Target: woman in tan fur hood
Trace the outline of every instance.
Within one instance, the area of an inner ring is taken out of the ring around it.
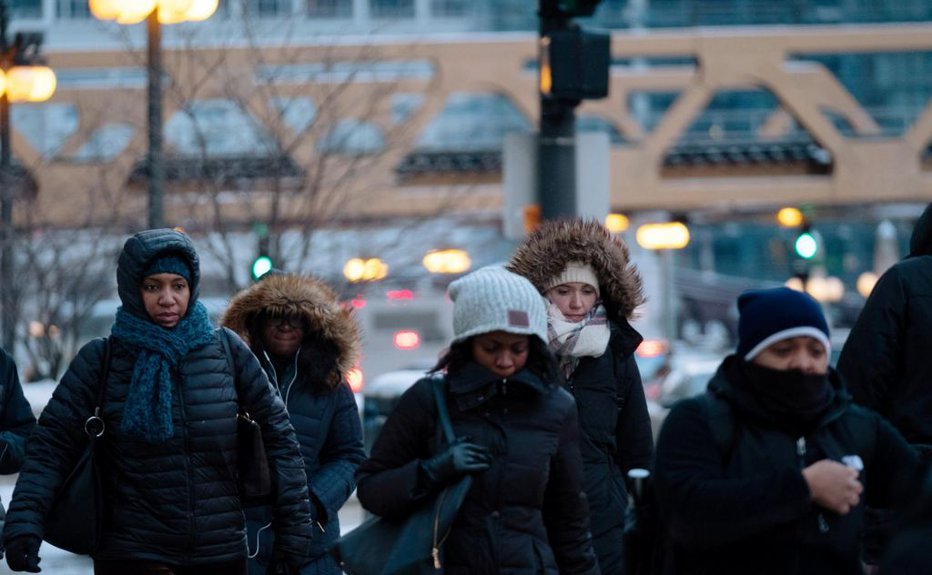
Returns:
[[[602,575],[618,575],[624,572],[622,537],[628,498],[625,476],[633,468],[651,468],[653,447],[649,415],[634,352],[643,338],[628,324],[635,308],[643,302],[641,279],[629,258],[627,246],[596,221],[575,220],[543,222],[517,249],[508,265],[510,270],[528,278],[548,301],[548,334],[550,350],[558,357],[566,388],[575,396],[582,430],[581,447],[584,464],[584,485],[590,505],[593,542]]]
[[[342,307],[335,292],[320,280],[306,276],[272,273],[232,298],[222,320],[223,325],[237,332],[251,348],[284,400],[304,456],[314,527],[312,550],[299,574],[341,574],[341,568],[326,552],[341,533],[337,513],[355,488],[354,474],[364,455],[361,426],[356,403],[344,376],[355,364],[359,356],[360,331],[351,311]],[[247,509],[247,524],[251,575],[278,573],[267,508]]]

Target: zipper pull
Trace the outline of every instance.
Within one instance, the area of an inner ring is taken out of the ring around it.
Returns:
[[[434,569],[439,570],[442,568],[440,557],[440,551],[437,546],[432,546],[432,553]]]
[[[508,382],[507,378],[503,378],[501,384],[502,382],[502,395],[507,395],[507,382]]]
[[[818,513],[818,526],[820,533],[826,533],[829,531],[829,527],[823,513]]]
[[[797,440],[797,455],[801,458],[805,456],[806,452],[806,442],[805,437],[799,437]]]

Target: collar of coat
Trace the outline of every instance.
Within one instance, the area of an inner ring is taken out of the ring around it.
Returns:
[[[514,389],[519,392],[537,395],[544,395],[553,389],[553,386],[545,382],[534,373],[527,369],[523,369],[507,378],[502,378],[476,362],[469,362],[463,369],[448,377],[447,383],[451,398],[460,410],[469,410],[481,406],[508,389]]]

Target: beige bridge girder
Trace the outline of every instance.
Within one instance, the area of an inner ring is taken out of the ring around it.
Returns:
[[[902,135],[884,135],[871,115],[824,66],[792,58],[797,55],[932,51],[932,24],[815,27],[699,28],[661,31],[615,32],[612,37],[613,58],[634,61],[634,65],[613,67],[608,99],[584,102],[578,112],[596,114],[610,121],[629,141],[611,149],[611,202],[617,210],[666,210],[723,209],[804,202],[831,205],[932,200],[932,163],[927,152],[932,137],[932,101]],[[166,50],[165,64],[171,77],[183,80],[210,68],[212,61],[241,67],[243,77],[251,78],[257,49],[264,63],[353,59],[423,59],[434,63],[433,78],[403,78],[389,88],[395,92],[421,90],[427,97],[391,147],[347,186],[361,198],[352,208],[359,217],[430,214],[450,198],[436,191],[440,188],[473,186],[450,206],[461,211],[489,211],[501,204],[500,174],[427,174],[403,180],[395,169],[413,148],[418,135],[440,111],[450,95],[460,92],[495,92],[507,95],[534,125],[539,113],[536,74],[524,65],[536,58],[536,37],[530,34],[490,34],[453,37],[381,40],[374,38],[358,45],[308,42],[283,48],[203,50],[197,58]],[[758,133],[763,138],[779,136],[794,118],[832,157],[831,169],[821,174],[798,169],[710,166],[705,169],[677,173],[664,167],[664,158],[718,90],[763,89],[772,92],[784,110],[769,117]],[[14,127],[14,151],[33,172],[46,222],[63,225],[102,199],[92,189],[124,186],[132,167],[145,153],[145,135],[140,129],[126,150],[104,167],[58,160],[43,164],[39,154]],[[91,135],[89,117],[104,111],[114,119],[145,126],[141,89],[94,91],[63,88],[52,101],[76,104],[82,125],[61,149],[73,152]],[[339,102],[347,116],[369,113],[379,125],[390,126],[391,108],[360,96],[386,89],[386,84],[359,82],[342,90]],[[651,132],[646,132],[628,108],[629,96],[637,91],[679,91],[679,95]],[[123,51],[50,54],[50,63],[55,69],[139,65],[139,55]],[[295,86],[277,91],[260,90],[245,104],[261,118],[269,97],[310,92],[311,86]],[[236,75],[223,78],[198,82],[197,98],[223,98]],[[315,133],[294,147],[298,165],[313,166]],[[669,57],[697,63],[660,67],[636,66],[637,60]],[[824,113],[826,109],[845,117],[856,135],[843,136]],[[180,108],[176,97],[165,97],[165,119]],[[120,112],[104,98],[119,99],[130,112]],[[136,210],[144,205],[143,193],[136,194]],[[168,212],[191,208],[168,204]],[[362,192],[379,189],[377,197]]]

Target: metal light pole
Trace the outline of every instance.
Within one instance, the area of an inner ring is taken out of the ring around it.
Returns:
[[[148,136],[148,154],[147,159],[148,181],[148,225],[150,229],[165,227],[164,210],[164,187],[165,177],[162,146],[162,91],[161,24],[158,17],[157,7],[147,16],[147,55],[148,77],[147,108]]]
[[[165,172],[163,154],[162,95],[162,40],[161,25],[166,24],[207,20],[218,8],[218,0],[192,0],[188,3],[162,4],[161,0],[89,0],[89,9],[93,16],[102,20],[113,20],[122,24],[136,24],[145,20],[147,25],[147,117],[148,145],[146,162],[148,175],[148,228],[166,227],[164,203]]]
[[[576,215],[576,148],[575,107],[580,102],[545,93],[542,89],[540,93],[540,116],[538,148],[538,180],[541,217],[546,220]],[[563,29],[568,26],[568,19],[561,11],[558,0],[540,0],[540,36],[542,43],[555,30]],[[546,50],[546,44],[540,48]]]
[[[0,0],[0,159],[0,235],[0,297],[2,328],[0,344],[12,354],[15,343],[15,321],[13,288],[15,271],[13,247],[13,205],[17,178],[13,172],[10,127],[10,103],[16,101],[44,101],[51,97],[55,89],[55,77],[50,69],[42,65],[38,53],[42,40],[42,33],[17,33],[12,43],[8,40],[9,6],[7,0]]]
[[[2,347],[13,354],[15,334],[12,286],[13,282],[12,217],[12,158],[10,146],[10,104],[8,92],[4,89],[0,98],[0,219],[2,248],[0,248],[0,306],[2,306]],[[11,68],[13,51],[7,41],[8,11],[6,0],[0,0],[0,67],[4,74]]]

